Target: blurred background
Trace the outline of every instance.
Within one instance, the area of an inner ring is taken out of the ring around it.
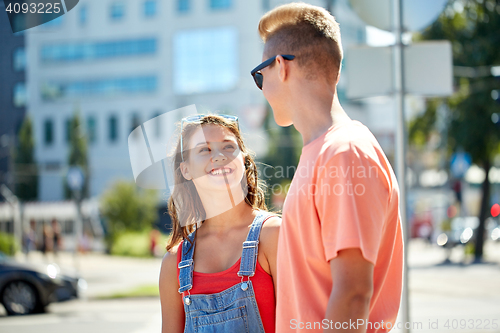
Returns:
[[[62,330],[108,332],[157,332],[161,326],[157,281],[159,269],[170,227],[165,191],[143,190],[135,184],[129,157],[128,138],[132,131],[145,122],[167,112],[195,103],[199,113],[212,112],[237,115],[249,147],[254,151],[268,189],[268,206],[280,210],[302,148],[302,139],[293,127],[281,128],[275,125],[270,107],[249,74],[262,60],[263,45],[256,29],[263,13],[290,0],[80,0],[71,11],[39,26],[13,34],[6,11],[15,10],[0,3],[0,247],[0,302],[0,331],[5,332],[57,332]],[[361,121],[373,132],[398,174],[397,145],[404,143],[405,178],[407,222],[409,325],[393,331],[421,331],[500,332],[500,0],[369,0],[311,0],[305,2],[327,8],[340,23],[345,57],[337,95],[350,118]],[[41,283],[27,277],[14,284],[1,283],[14,270],[39,272]],[[392,22],[394,2],[403,6],[401,38]],[[393,65],[395,43],[405,49],[403,66]],[[398,116],[404,114],[403,140],[398,143]],[[394,89],[393,76],[399,72],[403,78],[402,88]],[[26,317],[8,317],[8,313],[43,313]],[[398,91],[404,102],[398,104]]]

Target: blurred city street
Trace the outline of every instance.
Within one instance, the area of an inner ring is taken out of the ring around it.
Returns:
[[[449,264],[442,264],[448,255],[443,249],[419,240],[413,240],[410,244],[409,253],[410,277],[410,319],[414,332],[500,332],[500,328],[492,329],[492,320],[500,321],[500,242],[490,242],[485,246],[485,264],[463,264],[464,258],[462,248],[456,248],[452,251]],[[7,317],[3,309],[0,313],[0,332],[5,333],[20,333],[35,332],[39,333],[78,332],[103,332],[140,333],[159,332],[161,326],[160,305],[158,297],[150,297],[107,299],[107,296],[144,286],[156,285],[162,258],[148,259],[126,258],[96,254],[87,254],[79,258],[80,274],[88,282],[88,290],[82,299],[61,303],[55,303],[48,306],[46,314],[18,317]],[[62,254],[59,260],[61,267],[72,266],[74,262],[71,254]],[[460,329],[460,320],[474,321],[475,329]],[[44,258],[35,254],[29,260],[44,262]],[[490,323],[488,329],[485,324],[488,319]],[[438,328],[428,326],[435,325],[437,320]],[[458,325],[458,329],[453,329],[453,324]],[[394,328],[393,332],[401,331]],[[447,320],[449,328],[445,327]]]
[[[10,317],[0,303],[0,333],[56,333],[60,332],[121,333],[161,332],[161,311],[158,293],[158,277],[166,242],[186,222],[179,218],[184,207],[175,204],[175,194],[196,178],[183,180],[177,159],[186,162],[184,152],[190,144],[188,126],[200,126],[200,114],[216,114],[235,123],[256,163],[245,164],[245,170],[256,169],[256,183],[266,183],[265,204],[270,210],[281,211],[292,181],[303,176],[296,172],[307,138],[298,121],[292,126],[278,126],[271,101],[264,85],[262,69],[273,66],[280,53],[292,68],[303,68],[301,56],[311,54],[315,70],[303,77],[314,82],[326,74],[330,99],[323,115],[343,108],[348,117],[366,126],[380,146],[397,179],[403,236],[412,240],[407,244],[408,283],[402,297],[409,296],[409,312],[402,306],[393,332],[500,332],[500,37],[500,0],[302,0],[334,15],[343,37],[332,37],[335,56],[318,57],[319,44],[279,42],[292,49],[279,51],[257,72],[251,70],[263,60],[265,40],[258,31],[260,20],[269,10],[296,0],[129,0],[77,0],[60,12],[27,12],[27,0],[0,1],[0,220],[0,263],[10,258],[43,269],[25,272],[26,267],[0,269],[11,277],[0,280],[0,297],[9,313],[34,313],[52,297],[61,301],[73,296],[78,285],[82,288],[79,299],[49,304],[43,314]],[[59,294],[29,287],[19,276],[29,274],[52,286],[63,281],[59,274],[71,281]],[[305,119],[316,120],[316,98],[310,103],[286,103],[289,108],[300,107]],[[21,306],[4,295],[19,295],[33,306]],[[355,164],[342,175],[351,186]],[[329,79],[331,69],[343,68],[337,81]],[[301,94],[309,87],[309,82],[295,86]],[[397,297],[391,306],[381,300],[385,309],[395,309]],[[198,208],[187,207],[188,216]],[[85,280],[79,284],[75,274]]]

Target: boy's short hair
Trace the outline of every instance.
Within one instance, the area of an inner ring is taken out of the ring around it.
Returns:
[[[331,14],[323,8],[303,3],[290,3],[278,7],[266,13],[259,22],[259,34],[265,44],[265,54],[270,57],[280,54],[288,54],[295,55],[298,66],[311,70],[305,74],[307,79],[315,79],[318,74],[325,75],[329,84],[334,84],[338,77],[343,56],[339,24]]]

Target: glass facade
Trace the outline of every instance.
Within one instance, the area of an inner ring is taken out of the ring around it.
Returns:
[[[74,43],[57,44],[41,46],[41,61],[45,63],[65,62],[88,61],[100,59],[104,59],[155,54],[157,51],[157,39],[153,38],[145,38],[141,39],[136,39],[104,42]]]
[[[232,0],[209,0],[210,2],[210,8],[213,9],[227,9],[231,8],[232,4]]]
[[[152,17],[156,16],[157,10],[157,1],[155,0],[147,0],[145,1],[144,2],[144,15],[147,17]]]
[[[235,87],[239,79],[238,66],[238,36],[236,28],[229,27],[180,31],[175,34],[173,40],[173,80],[174,92],[178,94],[187,94],[226,91]]]
[[[13,54],[13,62],[14,70],[18,71],[25,70],[26,68],[26,53],[24,47],[20,47],[15,50]]]
[[[26,86],[24,82],[21,82],[14,85],[13,96],[13,103],[15,107],[25,107],[27,104],[27,93]]]
[[[121,2],[114,2],[116,3],[112,3],[110,9],[110,15],[111,19],[116,21],[119,20],[123,19],[123,18],[125,15],[125,4]]]
[[[65,98],[71,98],[115,96],[136,94],[147,93],[151,93],[157,90],[158,81],[156,76],[142,76],[140,77],[113,78],[111,79],[95,80],[64,82],[48,82],[42,85],[42,99],[46,101],[52,101]]]
[[[177,0],[177,10],[182,13],[190,11],[190,0]]]

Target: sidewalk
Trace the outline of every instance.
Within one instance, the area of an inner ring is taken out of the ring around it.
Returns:
[[[485,247],[485,264],[463,264],[464,258],[463,249],[459,248],[454,249],[450,257],[451,264],[442,264],[446,258],[446,252],[442,249],[417,240],[410,242],[408,262],[409,266],[409,294],[410,322],[412,326],[412,332],[461,332],[465,333],[480,332],[500,332],[500,243],[488,242]],[[493,329],[492,322],[496,318],[499,328]],[[390,332],[403,332],[396,329]],[[397,320],[402,322],[401,317]]]

